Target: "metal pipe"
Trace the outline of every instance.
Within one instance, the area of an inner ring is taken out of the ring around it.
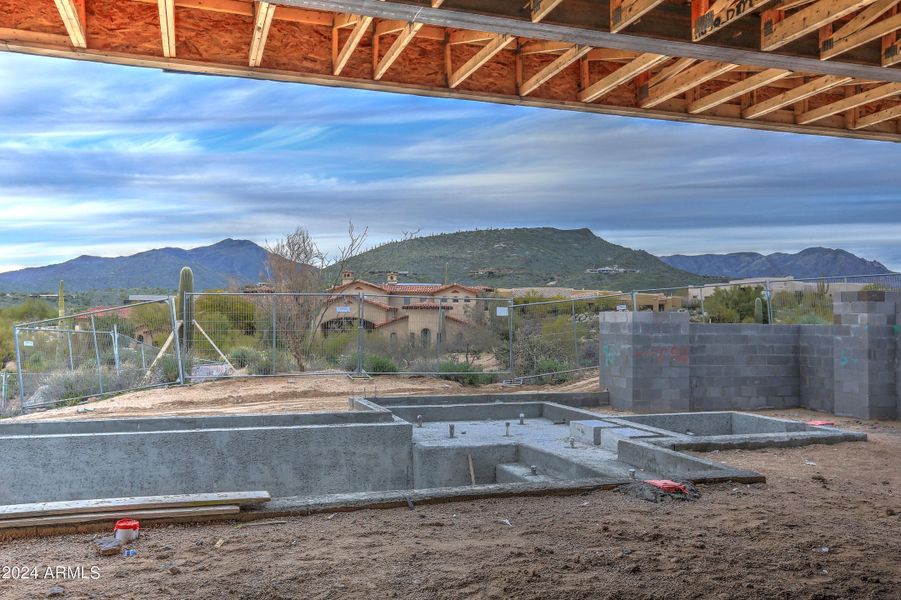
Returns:
[[[505,422],[505,432],[504,436],[506,437],[510,437],[510,422]]]
[[[449,436],[450,438],[454,438],[454,424],[449,424]]]
[[[525,416],[524,413],[519,413],[519,424],[522,425],[524,424],[524,420]]]
[[[176,356],[179,377],[178,382],[183,385],[186,381],[185,372],[185,367],[181,352],[181,348],[177,328],[177,316],[175,304],[176,300],[171,295],[167,301],[170,311],[170,320],[172,325],[173,339],[175,347],[174,351]],[[188,294],[184,294],[187,302]]]

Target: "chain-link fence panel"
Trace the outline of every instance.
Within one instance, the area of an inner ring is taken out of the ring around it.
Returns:
[[[22,373],[18,378],[22,410],[55,405],[118,392],[180,382],[180,359],[174,325],[174,306],[169,300],[109,308],[98,308],[86,313],[14,326],[17,362]]]

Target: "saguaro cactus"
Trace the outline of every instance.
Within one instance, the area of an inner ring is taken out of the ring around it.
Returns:
[[[181,268],[177,298],[176,313],[178,319],[182,321],[184,345],[185,352],[190,352],[193,346],[194,314],[192,299],[188,295],[194,292],[194,280],[192,270],[188,266]]]
[[[764,323],[764,314],[763,301],[761,297],[756,297],[754,304],[754,319],[756,323]]]
[[[65,318],[65,308],[64,285],[64,281],[60,279],[58,290],[58,315],[60,319]]]

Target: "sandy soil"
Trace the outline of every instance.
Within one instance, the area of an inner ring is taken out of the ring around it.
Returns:
[[[499,384],[475,387],[437,378],[380,376],[365,380],[353,380],[345,376],[315,377],[267,377],[213,381],[191,385],[134,392],[77,406],[49,410],[16,417],[12,420],[79,419],[179,415],[193,414],[315,412],[347,410],[349,396],[441,394],[459,394],[501,392],[513,393],[531,391],[585,391],[598,389],[597,372],[592,376],[558,386],[503,386]]]
[[[98,580],[0,580],[0,596],[5,600],[45,597],[53,586],[62,585],[66,598],[238,598],[261,599],[326,598],[540,598],[545,599],[622,598],[631,600],[665,598],[780,598],[784,599],[901,598],[901,424],[835,419],[840,426],[868,432],[870,442],[759,451],[725,451],[707,457],[765,473],[768,484],[701,486],[700,500],[654,504],[614,491],[563,497],[501,499],[395,509],[288,518],[286,524],[238,528],[234,523],[149,528],[135,545],[138,557],[95,557],[90,533],[0,543],[0,564],[32,567],[61,566],[99,568]],[[768,413],[806,419],[824,415],[802,411]]]

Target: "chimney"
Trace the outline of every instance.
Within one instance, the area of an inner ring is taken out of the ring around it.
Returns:
[[[348,284],[354,281],[354,271],[347,270],[342,272],[342,285]]]
[[[397,284],[398,282],[398,274],[397,272],[389,271],[387,274],[387,283],[390,284]]]

